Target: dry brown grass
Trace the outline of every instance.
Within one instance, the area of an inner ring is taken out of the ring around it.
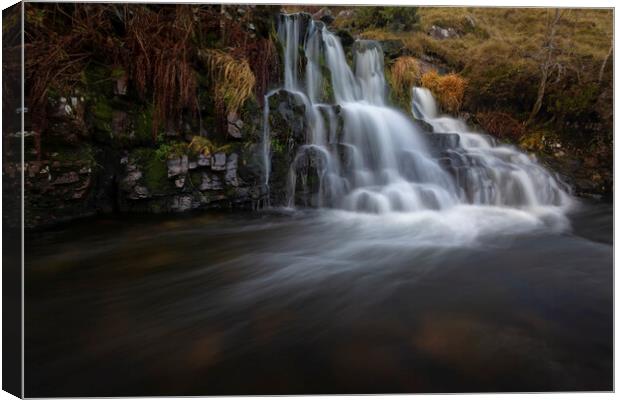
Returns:
[[[419,63],[414,57],[404,56],[396,59],[390,70],[389,79],[393,89],[397,97],[405,99],[408,103],[410,99],[412,87],[417,84],[421,76]]]
[[[229,54],[219,50],[210,49],[202,51],[199,55],[207,67],[214,85],[216,102],[218,104],[225,107],[226,113],[237,112],[244,102],[252,96],[253,90],[256,83],[255,77],[246,59],[239,60],[234,58]]]
[[[457,74],[453,73],[445,75],[439,75],[437,71],[432,70],[422,75],[420,80],[421,86],[427,88],[433,93],[442,109],[447,112],[456,113],[459,111],[463,102],[467,81]]]
[[[154,139],[162,123],[173,120],[185,109],[196,111],[196,98],[197,82],[195,73],[191,64],[191,41],[196,24],[191,8],[183,5],[160,9],[156,12],[144,6],[133,6],[130,13],[125,5],[124,11],[127,16],[125,20],[127,35],[124,41],[130,50],[123,60],[138,91],[143,96],[152,91],[154,107],[153,135]]]
[[[476,119],[485,132],[500,138],[504,139],[519,140],[525,133],[525,129],[522,123],[519,122],[510,115],[506,113],[493,111],[494,112],[480,112],[475,115]]]

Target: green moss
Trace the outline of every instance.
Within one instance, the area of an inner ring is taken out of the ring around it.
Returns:
[[[275,153],[284,153],[286,149],[286,147],[284,143],[279,140],[279,139],[275,137],[271,139],[271,151]]]
[[[161,161],[165,161],[170,158],[179,157],[183,155],[188,155],[189,151],[187,143],[183,142],[172,142],[170,143],[162,143],[155,151],[155,157]]]
[[[92,104],[90,108],[93,118],[93,122],[94,126],[99,132],[104,133],[111,138],[113,134],[112,129],[112,118],[114,110],[111,105],[107,98],[103,96],[98,96],[92,99]]]
[[[52,155],[50,158],[55,161],[59,161],[63,162],[68,161],[74,162],[77,161],[84,162],[92,166],[96,165],[95,151],[93,147],[87,144],[84,144],[79,147],[66,147],[66,146],[55,148],[49,149]]]
[[[144,173],[142,179],[144,184],[150,192],[156,195],[161,194],[166,194],[169,190],[173,189],[171,182],[168,180],[167,171],[167,165],[166,160],[162,160],[155,149],[149,148],[138,148],[132,152],[130,156],[131,160],[140,166],[140,170]]]
[[[116,66],[117,67],[113,67],[110,73],[110,76],[115,79],[119,79],[127,75],[124,69],[120,67]]]
[[[134,123],[134,134],[136,139],[140,141],[144,141],[151,140],[153,132],[153,104],[149,104],[138,111],[135,116]]]

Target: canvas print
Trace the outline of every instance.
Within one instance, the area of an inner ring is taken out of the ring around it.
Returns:
[[[4,390],[25,397],[181,396],[596,391],[613,391],[613,8],[556,8],[396,6],[25,2],[3,10],[3,207]]]

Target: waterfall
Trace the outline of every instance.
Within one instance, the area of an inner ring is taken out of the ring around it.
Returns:
[[[434,99],[426,89],[414,88],[413,116],[430,124],[436,133],[429,135],[410,117],[388,105],[383,51],[376,41],[358,40],[353,47],[353,68],[350,67],[340,40],[321,23],[304,14],[281,15],[278,31],[284,54],[284,89],[305,105],[306,143],[300,146],[289,168],[287,183],[287,206],[295,207],[298,199],[303,198],[306,205],[369,213],[411,212],[430,210],[442,210],[461,205],[486,205],[511,207],[524,209],[541,206],[561,207],[570,204],[570,197],[562,188],[554,176],[525,154],[512,147],[495,145],[489,137],[471,132],[462,121],[439,115]],[[269,126],[264,126],[264,145],[265,185],[269,186],[270,171]],[[269,123],[268,94],[265,100],[265,125]],[[437,141],[444,144],[437,152]],[[434,141],[430,137],[444,135]]]
[[[436,135],[454,135],[456,140],[442,142],[452,144],[445,147],[443,153],[446,168],[452,172],[460,189],[464,194],[464,201],[475,204],[482,204],[527,207],[553,206],[568,207],[572,200],[558,179],[534,160],[513,146],[497,144],[490,136],[472,132],[463,121],[453,117],[440,115],[435,101],[429,89],[415,87],[413,91],[412,112],[415,118],[422,120],[431,126]]]

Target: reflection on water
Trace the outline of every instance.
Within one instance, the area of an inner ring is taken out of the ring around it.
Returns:
[[[542,215],[490,208],[458,208],[451,212],[385,216],[363,216],[334,211],[278,212],[255,214],[204,214],[158,218],[100,218],[28,235],[26,278],[26,396],[200,395],[241,394],[591,390],[612,390],[612,261],[611,206],[596,204],[583,207],[567,221],[557,215]]]

